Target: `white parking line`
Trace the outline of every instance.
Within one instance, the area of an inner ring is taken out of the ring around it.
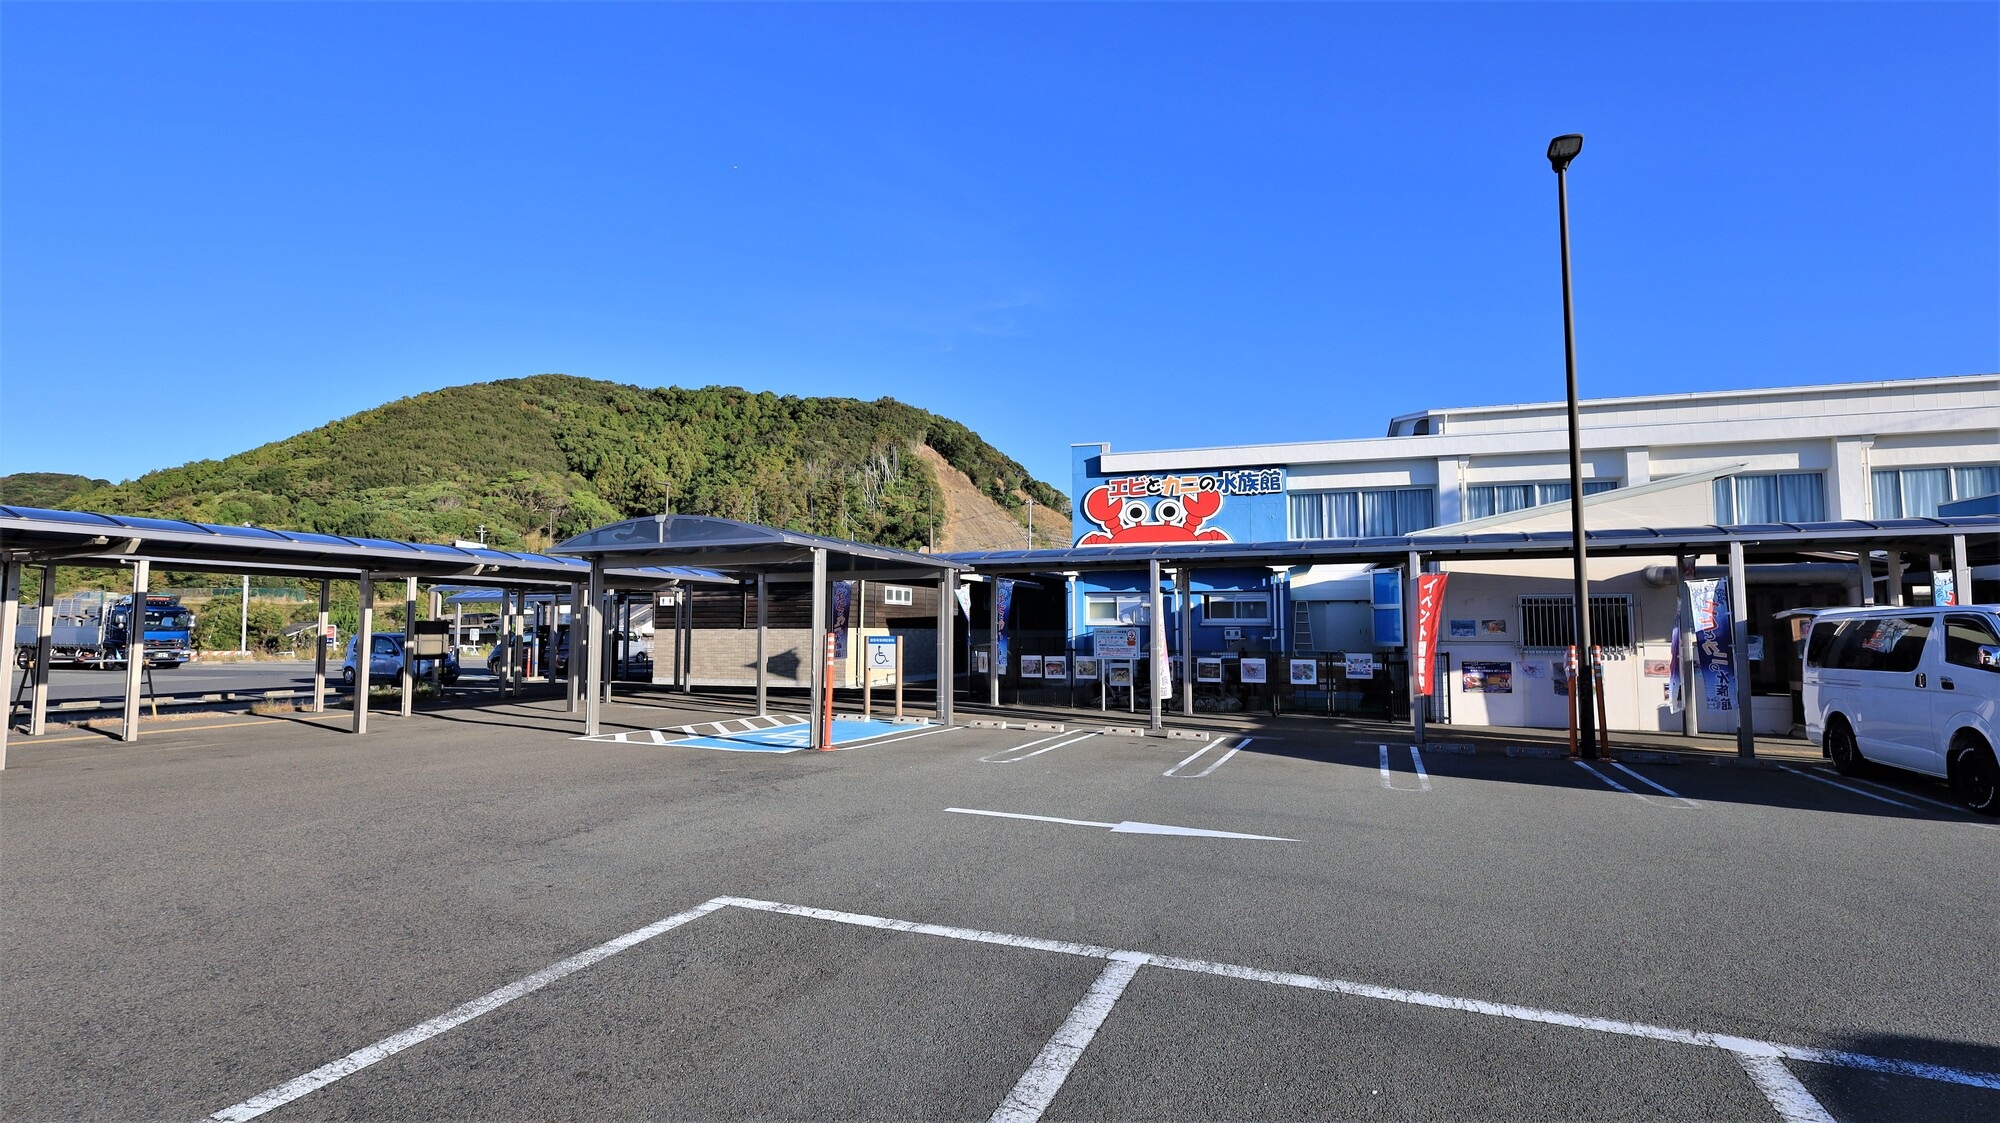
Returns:
[[[1611,766],[1616,768],[1642,783],[1664,794],[1673,798],[1690,807],[1700,807],[1699,803],[1692,799],[1682,796],[1619,762],[1611,761]]]
[[[1385,789],[1394,790],[1391,780],[1391,773],[1388,760],[1388,746],[1382,743],[1379,747],[1379,771],[1381,784]]]
[[[1650,802],[1642,794],[1634,791],[1608,776],[1589,766],[1586,762],[1579,760],[1574,760],[1571,762],[1616,791],[1629,795],[1642,802]]]
[[[1022,744],[1010,747],[980,758],[980,762],[997,763],[1003,758],[1013,753],[1063,737],[1063,733],[1055,733],[1029,741]]]
[[[1919,795],[1887,785],[1855,777],[1846,777],[1851,782],[1868,786],[1879,791],[1888,792],[1951,812],[1961,814],[1969,810],[1963,804],[1955,804]],[[1991,824],[1977,824],[1984,826]]]
[[[1139,967],[1149,966],[1417,1006],[1726,1051],[1732,1054],[1785,1119],[1820,1123],[1822,1116],[1807,1113],[1818,1105],[1779,1062],[1800,1061],[2000,1091],[2000,1073],[1581,1015],[1499,1002],[1042,938],[889,918],[748,898],[718,897],[587,950],[209,1116],[210,1120],[236,1122],[252,1119],[533,992],[608,957],[721,908],[734,907],[878,929],[1113,961],[1064,1023],[1043,1053],[1015,1087],[1020,1092],[1032,1073],[1041,1076],[1030,1092],[1059,1069],[1065,1075]],[[994,1117],[1028,1123],[1040,1117],[1032,1095],[1023,1094],[1016,1114]],[[1001,1110],[1018,1103],[1012,1093]]]
[[[544,987],[564,977],[726,905],[728,899],[716,898],[581,952],[433,1018],[363,1048],[216,1113],[208,1118],[219,1123],[240,1123],[279,1107]]]
[[[1052,738],[1043,738],[985,758],[981,758],[983,762],[1004,763],[1017,763],[1062,747],[1069,746],[1098,735],[1096,731],[1079,734],[1018,756],[1007,757],[1007,753],[1017,752],[1021,749],[1042,743]],[[1054,737],[1063,737],[1062,733]],[[1006,756],[1006,759],[995,759]]]
[[[1034,1123],[1052,1102],[1070,1072],[1146,958],[1117,952],[1089,989],[990,1118],[989,1123]]]
[[[1779,1057],[1739,1053],[1734,1054],[1741,1066],[1785,1123],[1839,1123],[1785,1066]]]
[[[1222,743],[1225,738],[1218,737],[1161,774],[1170,777],[1176,776],[1180,769],[1194,761]]]
[[[1431,791],[1431,782],[1422,760],[1421,754],[1418,746],[1412,745],[1410,751],[1412,762],[1421,785],[1421,791]]]
[[[1195,774],[1194,778],[1203,778],[1213,773],[1251,742],[1254,738],[1245,738],[1240,742],[1232,747],[1200,773]]]
[[[1805,771],[1780,764],[1780,770],[1825,784],[1874,800],[1911,810],[1916,810],[1912,805],[1839,782]]]

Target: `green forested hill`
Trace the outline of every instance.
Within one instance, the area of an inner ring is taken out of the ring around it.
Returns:
[[[925,543],[937,482],[915,449],[926,444],[973,480],[987,497],[1013,511],[1030,495],[1040,504],[1066,507],[1066,498],[958,422],[888,399],[799,398],[723,387],[648,389],[551,373],[415,395],[219,461],[201,461],[67,494],[54,506],[411,540],[474,538],[483,524],[489,544],[536,547],[603,522],[659,511],[670,489],[675,513],[712,514],[909,548]],[[10,496],[26,474],[0,480]]]
[[[31,472],[0,476],[0,504],[63,509],[73,497],[96,488],[108,486],[108,481],[75,474]]]

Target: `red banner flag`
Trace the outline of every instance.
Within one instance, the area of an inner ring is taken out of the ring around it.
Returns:
[[[1436,648],[1447,574],[1418,574],[1418,600],[1416,648],[1416,673],[1413,677],[1412,689],[1415,694],[1427,696],[1431,693]]]

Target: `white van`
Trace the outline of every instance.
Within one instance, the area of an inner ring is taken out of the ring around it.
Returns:
[[[1871,762],[1949,780],[1968,807],[1986,814],[2000,814],[2000,766],[1995,759],[1996,729],[2000,729],[2000,606],[1884,607],[1825,610],[1815,615],[1807,639],[1803,671],[1804,707],[1808,735],[1844,774]]]

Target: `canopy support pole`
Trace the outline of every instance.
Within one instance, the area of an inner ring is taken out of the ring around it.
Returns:
[[[406,718],[412,715],[416,680],[415,675],[415,637],[417,581],[415,577],[405,577],[405,588],[403,649],[400,661],[399,684],[400,696],[399,715]]]
[[[1731,624],[1731,693],[1737,719],[1737,746],[1739,759],[1750,760],[1755,758],[1755,734],[1748,681],[1749,669],[1749,606],[1743,546],[1741,540],[1729,543],[1729,565]]]
[[[128,742],[138,740],[142,685],[145,663],[145,622],[150,582],[150,560],[141,558],[134,563],[132,603],[127,614],[125,654],[126,658],[126,673],[124,717],[121,739]],[[18,601],[18,570],[14,580],[14,598]]]
[[[1163,636],[1164,607],[1161,589],[1161,568],[1158,558],[1149,559],[1149,634],[1147,646],[1151,656],[1149,691],[1150,729],[1163,729],[1163,705],[1161,684],[1170,684],[1171,678],[1164,668],[1167,655],[1164,649]],[[1136,691],[1136,681],[1128,688]]]
[[[825,641],[827,634],[827,555],[824,547],[814,547],[812,551],[812,591],[811,624],[808,629],[802,663],[808,670],[810,680],[809,749],[817,750],[827,747],[821,744],[821,714],[828,701],[824,696],[826,673],[825,662],[828,658]]]
[[[354,641],[355,657],[355,681],[352,693],[352,732],[357,735],[366,734],[372,665],[372,650],[374,627],[374,592],[372,575],[364,571],[358,578],[358,625]]]
[[[19,613],[21,563],[10,560],[0,561],[0,637],[5,639],[5,647],[0,649],[4,656],[0,661],[0,711],[0,771],[5,768],[7,744],[13,724],[13,675],[15,670],[14,639]],[[38,617],[47,618],[51,607],[45,599],[38,613]]]
[[[945,726],[952,724],[954,693],[955,623],[956,591],[958,580],[956,571],[946,570],[938,580],[939,600],[936,612],[936,685],[935,710],[938,723]]]
[[[1975,603],[1972,586],[1972,578],[1968,558],[1965,534],[1955,534],[1952,539],[1952,558],[1957,604],[1964,605]]]
[[[318,602],[314,638],[314,670],[311,712],[322,714],[325,710],[325,695],[328,648],[326,634],[329,621],[330,580],[322,578],[318,583]]]
[[[581,603],[584,633],[580,643],[578,637],[572,635],[571,648],[572,665],[581,657],[585,663],[585,736],[594,736],[599,733],[603,699],[600,683],[603,677],[603,663],[599,646],[602,613],[601,598],[605,576],[604,558],[599,555],[590,557],[590,574],[585,597]],[[572,628],[575,628],[577,611],[573,608]]]
[[[38,737],[45,732],[52,659],[52,635],[56,594],[56,564],[50,563],[42,567],[36,631],[36,650],[31,691],[29,734]]]
[[[569,654],[565,671],[566,713],[576,713],[579,708],[579,676],[577,672],[581,616],[579,607],[582,602],[581,585],[573,583],[570,587],[570,597],[572,612],[567,639]],[[551,653],[552,667],[556,656],[556,650],[559,644],[552,644]],[[559,623],[559,612],[554,615]],[[552,626],[552,635],[557,634]]]
[[[767,674],[768,666],[767,643],[768,619],[768,586],[767,575],[760,571],[756,577],[756,637],[755,660],[755,696],[757,716],[762,717],[767,713]]]
[[[1422,669],[1419,665],[1420,585],[1419,576],[1423,572],[1421,554],[1412,550],[1407,557],[1407,586],[1405,592],[1405,650],[1407,659],[1412,737],[1416,745],[1425,745],[1427,692],[1431,684],[1422,679]],[[1598,701],[1600,708],[1604,702],[1600,697]]]
[[[1181,715],[1192,718],[1194,714],[1194,656],[1191,587],[1191,567],[1182,564],[1176,571],[1176,592],[1178,603],[1178,624],[1181,659]]]

